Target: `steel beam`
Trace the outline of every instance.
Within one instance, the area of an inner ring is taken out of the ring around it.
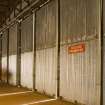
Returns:
[[[29,6],[20,12],[20,14],[18,14],[15,18],[11,20],[7,26],[4,26],[4,28],[1,28],[0,31],[1,31],[11,26],[12,25],[23,16],[25,16],[23,15],[27,12],[28,14],[30,10],[31,11],[35,9],[41,8],[42,7],[47,3],[51,1],[52,0],[45,0],[47,1],[43,0],[37,0],[33,3],[29,5],[31,6]]]

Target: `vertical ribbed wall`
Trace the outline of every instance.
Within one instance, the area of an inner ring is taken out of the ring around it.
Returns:
[[[2,42],[2,81],[5,82],[7,81],[7,31],[6,29],[3,33]]]
[[[49,4],[46,5],[36,12],[36,89],[40,92],[45,93],[51,95],[55,95],[56,93],[56,63],[55,65],[56,59],[56,31],[57,33],[56,26],[57,28],[56,23],[56,9],[57,11],[56,6],[56,0],[51,1]]]
[[[3,33],[2,42],[2,81],[5,82],[7,81],[7,33],[8,33],[6,29]]]
[[[60,95],[66,99],[74,102],[76,99],[79,102],[83,103],[87,105],[99,105],[100,99],[100,78],[99,63],[98,50],[99,45],[98,44],[98,40],[96,39],[94,40],[92,40],[85,42],[84,43],[86,47],[86,49],[84,53],[70,54],[68,52],[68,45],[65,45],[61,47],[61,58],[60,73],[61,71],[60,78],[61,76],[60,83]],[[94,50],[94,54],[93,52]]]
[[[100,72],[101,74],[100,65],[100,56],[101,58],[99,51],[100,51],[99,38],[99,0],[66,0],[66,3],[64,0],[60,0],[61,2],[61,41],[60,64],[60,96],[61,96],[67,100],[70,100],[74,102],[76,101],[87,105],[99,105],[100,103],[100,86],[101,88],[100,79]],[[85,52],[77,53],[70,54],[68,51],[68,47],[71,46],[80,44],[83,43],[85,44]]]
[[[100,62],[100,44],[99,40],[100,34],[100,27],[99,19],[100,15],[99,10],[100,12],[99,4],[100,0],[60,0],[60,37],[60,65],[57,65],[57,42],[58,26],[58,11],[57,0],[53,0],[39,9],[35,13],[35,40],[34,46],[35,44],[35,87],[38,92],[44,93],[53,96],[57,94],[57,67],[60,67],[60,88],[59,92],[61,97],[62,97],[66,100],[74,102],[78,102],[87,105],[100,105],[100,91],[101,85],[100,81],[101,77]],[[33,49],[33,19],[32,15],[23,19],[21,23],[21,68],[20,72],[21,76],[21,85],[24,87],[33,88],[33,54],[34,56]],[[9,28],[9,71],[11,74],[9,81],[12,84],[16,84],[16,71],[17,45],[17,27],[18,26],[14,25]],[[85,51],[78,53],[74,53],[70,54],[68,51],[69,46],[77,45],[81,43],[85,45]],[[3,54],[2,62],[2,68],[5,68],[7,59]],[[103,85],[103,98],[105,95],[105,90]],[[2,42],[3,44],[3,48],[6,43],[4,44],[6,40]],[[2,53],[5,54],[4,48]],[[23,9],[26,4],[22,6]],[[104,79],[104,72],[103,77],[104,81]]]
[[[24,87],[32,88],[33,86],[33,82],[32,84],[33,80],[33,76],[32,78],[33,74],[32,75],[33,67],[33,44],[32,46],[33,42],[33,19],[32,15],[30,16],[24,20],[22,21],[21,26],[21,85]]]
[[[17,25],[16,24],[12,26],[9,28],[9,72],[10,76],[9,81],[10,84],[16,85],[16,66],[17,62],[16,64],[17,58],[16,60],[17,56]]]

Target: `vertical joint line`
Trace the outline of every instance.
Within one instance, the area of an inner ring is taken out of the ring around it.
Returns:
[[[34,91],[36,86],[35,85],[35,81],[36,75],[35,77],[36,69],[35,71],[36,67],[36,33],[35,35],[36,31],[36,11],[34,11],[33,14],[33,89]]]
[[[2,35],[0,38],[0,79],[2,82]]]
[[[100,35],[100,39],[101,43],[100,41],[101,45],[101,93],[100,97],[101,101],[100,99],[100,105],[103,105],[103,68],[104,70],[103,66],[104,59],[103,55],[104,57],[103,50],[104,47],[103,44],[104,35],[103,37],[104,32],[103,34],[103,27],[104,29],[103,24],[103,2],[104,4],[103,0],[100,0],[100,22],[101,20],[100,25],[100,32],[101,30]]]
[[[58,40],[57,44],[58,43],[57,47],[58,47],[57,51],[58,49],[57,53],[58,53],[57,57],[58,55],[57,59],[58,57],[57,64],[57,97],[60,97],[60,0],[58,0],[58,35],[57,42]]]
[[[21,84],[21,75],[20,77],[21,73],[21,23],[18,23],[17,26],[17,85],[20,86]]]
[[[7,84],[9,84],[9,27],[7,30]]]

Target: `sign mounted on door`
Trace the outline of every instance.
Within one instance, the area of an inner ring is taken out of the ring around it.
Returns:
[[[77,53],[81,53],[85,52],[85,44],[84,43],[80,43],[80,44],[73,45],[68,47],[68,53],[71,54]]]

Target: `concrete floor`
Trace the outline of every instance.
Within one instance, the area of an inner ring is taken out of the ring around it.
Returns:
[[[36,93],[24,88],[18,88],[14,86],[10,86],[5,84],[0,84],[0,105],[73,105],[72,103],[66,102],[60,100],[56,100],[44,95],[42,95],[38,93]]]

